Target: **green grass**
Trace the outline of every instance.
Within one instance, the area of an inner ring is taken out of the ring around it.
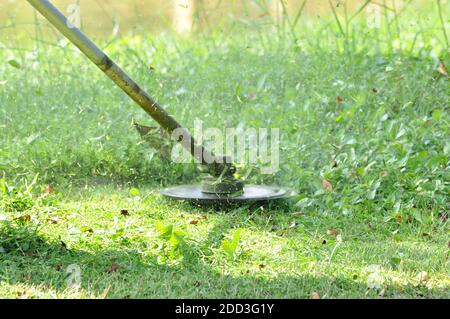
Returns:
[[[208,127],[272,127],[281,129],[280,172],[265,177],[255,170],[247,181],[288,185],[300,194],[282,207],[244,207],[220,211],[167,201],[157,193],[160,187],[199,179],[194,166],[167,163],[141,143],[130,122],[152,123],[145,114],[70,46],[60,48],[41,44],[39,53],[6,45],[0,52],[0,117],[0,173],[0,296],[13,299],[25,293],[26,297],[91,298],[185,297],[194,298],[308,298],[316,291],[324,298],[407,298],[450,298],[448,217],[449,209],[449,80],[438,72],[439,59],[450,65],[448,50],[435,5],[428,11],[437,19],[425,19],[417,29],[394,28],[394,19],[375,33],[357,19],[347,23],[337,10],[340,28],[333,17],[314,23],[307,33],[301,31],[305,24],[298,24],[293,35],[288,30],[235,27],[233,33],[202,34],[183,39],[175,37],[131,37],[113,40],[106,50],[185,126],[191,126],[195,118],[201,118]],[[81,288],[67,288],[67,268],[75,264],[81,268]],[[399,21],[407,26],[413,16],[404,14]],[[334,190],[326,191],[321,182],[329,180]],[[51,193],[44,191],[49,184],[55,188]]]

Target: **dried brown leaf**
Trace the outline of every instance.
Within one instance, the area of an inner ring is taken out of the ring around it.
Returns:
[[[48,218],[47,221],[48,223],[53,224],[58,224],[59,222],[59,217],[55,216]]]
[[[19,291],[17,294],[16,300],[17,299],[28,299],[29,295],[30,294],[26,291]]]
[[[257,96],[256,94],[251,92],[251,93],[248,94],[248,99],[249,101],[253,101],[257,100]]]
[[[54,192],[54,186],[53,186],[49,184],[49,185],[46,186],[44,192],[46,194],[50,194]]]
[[[339,233],[339,231],[335,229],[330,229],[326,231],[326,234],[332,236],[337,236]]]
[[[111,268],[110,266],[109,272],[113,272],[118,271],[120,267],[119,266],[118,264],[113,262],[111,265]]]
[[[15,219],[18,221],[23,223],[30,222],[31,220],[31,216],[27,214],[28,215],[23,215]]]
[[[324,179],[322,182],[322,187],[326,190],[324,191],[331,192],[333,191],[333,187],[331,183],[332,182],[327,181],[329,180]]]
[[[443,76],[449,76],[447,72],[446,67],[443,61],[441,60],[439,64],[439,68],[438,69],[439,73]]]
[[[320,294],[316,291],[314,291],[313,293],[312,291],[311,298],[312,299],[321,299],[321,298]]]

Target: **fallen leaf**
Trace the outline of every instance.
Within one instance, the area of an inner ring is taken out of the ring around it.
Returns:
[[[198,224],[198,220],[190,220],[189,224],[193,225],[197,225]]]
[[[208,220],[208,216],[207,215],[203,215],[201,218],[205,220]]]
[[[31,249],[30,249],[26,252],[27,256],[32,257],[34,256],[34,251]]]
[[[126,209],[121,209],[120,214],[121,212],[121,215],[125,216],[129,216],[129,211]]]
[[[118,270],[119,270],[120,267],[119,266],[117,263],[112,263],[110,268],[109,271],[110,272],[114,272]]]
[[[59,217],[55,216],[48,218],[47,221],[48,223],[53,224],[58,224],[59,222]]]
[[[342,104],[343,100],[344,101],[342,97],[340,96],[336,96],[336,103],[339,104],[337,105]]]
[[[416,277],[416,279],[420,282],[418,283],[423,283],[428,281],[430,279],[428,273],[425,271],[421,271]]]
[[[333,191],[333,187],[331,183],[327,180],[324,179],[322,182],[322,185],[324,189],[328,192],[332,192]]]
[[[53,186],[49,184],[50,185],[47,185],[44,191],[45,194],[50,194],[54,192],[54,188]]]
[[[446,69],[444,62],[441,59],[440,61],[438,70],[439,72],[442,76],[447,76],[445,77],[449,76]]]
[[[332,229],[330,229],[326,231],[326,234],[332,236],[337,236],[339,234],[338,230]]]
[[[254,93],[249,93],[248,96],[248,100],[251,101],[255,101],[257,99],[257,95]]]
[[[29,274],[24,276],[24,280],[28,282],[29,281],[31,280],[32,276],[33,275]]]
[[[21,216],[15,219],[17,220],[24,223],[32,221],[31,220],[31,216],[29,215],[25,215]]]
[[[9,60],[8,63],[9,64],[13,67],[18,69],[22,68],[21,67],[20,63],[15,60]]]
[[[319,293],[315,291],[313,293],[312,291],[311,298],[312,299],[321,299],[321,297]]]
[[[51,287],[51,285],[47,282],[45,282],[44,285],[44,289],[49,290]]]
[[[256,17],[258,19],[260,19],[265,17],[269,15],[271,13],[267,12],[265,12],[261,14]]]
[[[16,299],[28,299],[29,295],[30,294],[26,291],[21,291],[17,293],[17,295]]]

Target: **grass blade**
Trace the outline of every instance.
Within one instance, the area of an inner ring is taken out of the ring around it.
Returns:
[[[304,0],[299,10],[296,15],[292,24],[292,28],[295,28],[304,10],[305,6],[307,2],[307,0]]]
[[[350,22],[357,16],[366,8],[369,3],[370,5],[371,0],[366,0],[366,2],[352,15],[348,21],[349,22]]]
[[[440,21],[442,26],[442,30],[447,49],[449,48],[449,42],[445,26],[445,22],[443,18],[441,4],[441,0],[435,0],[437,1],[437,5],[439,14]]]
[[[332,4],[331,0],[329,0],[329,3],[332,10],[333,14],[338,26],[340,31],[343,36],[346,36],[345,32],[338,17],[338,16],[333,4]]]

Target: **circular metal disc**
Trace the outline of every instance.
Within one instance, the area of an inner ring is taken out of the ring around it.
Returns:
[[[202,185],[183,185],[166,189],[162,191],[162,194],[167,197],[174,199],[183,200],[200,203],[209,203],[213,204],[217,203],[222,204],[227,204],[241,202],[254,202],[267,201],[289,197],[291,193],[287,190],[282,188],[262,185],[244,185],[244,192],[238,195],[232,196],[220,195],[205,193],[202,192]]]

